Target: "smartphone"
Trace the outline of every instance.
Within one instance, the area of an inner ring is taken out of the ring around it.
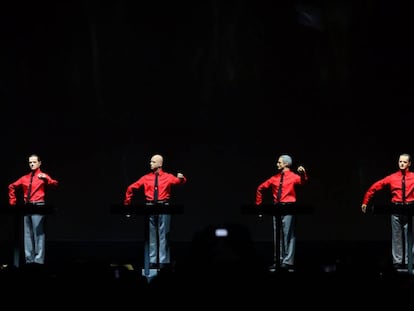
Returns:
[[[218,237],[227,237],[228,235],[228,230],[225,228],[219,228],[215,229],[215,236]]]

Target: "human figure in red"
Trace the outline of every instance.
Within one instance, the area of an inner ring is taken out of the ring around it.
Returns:
[[[175,175],[168,173],[163,170],[163,157],[158,154],[151,156],[150,165],[151,172],[143,176],[133,183],[128,186],[125,194],[124,205],[130,205],[135,191],[139,189],[143,188],[146,201],[148,204],[155,203],[168,204],[171,197],[172,186],[185,184],[187,180],[185,176],[181,173]],[[150,266],[156,268],[167,268],[170,264],[170,250],[168,236],[170,229],[171,215],[166,214],[164,215],[149,215],[149,248]],[[159,252],[157,257],[157,247]],[[157,238],[158,231],[158,240]]]
[[[263,192],[268,189],[271,189],[273,197],[273,204],[281,203],[283,204],[294,203],[297,201],[295,187],[307,183],[308,177],[305,169],[302,165],[297,168],[298,174],[291,170],[292,162],[291,156],[287,155],[281,155],[276,163],[278,172],[258,186],[256,192],[256,205],[262,204],[263,198]],[[280,267],[285,269],[292,270],[294,266],[296,239],[295,231],[296,217],[295,215],[281,215],[281,225],[282,227],[280,239]],[[276,228],[276,217],[273,217],[274,230],[280,230],[280,228]],[[271,269],[275,269],[276,267],[272,265]]]
[[[46,191],[48,188],[58,186],[58,181],[52,178],[41,170],[40,167],[42,163],[39,156],[35,154],[33,154],[28,157],[28,161],[31,172],[28,174],[23,176],[8,186],[9,204],[14,207],[17,204],[18,200],[16,196],[16,190],[21,189],[24,196],[25,197],[21,200],[26,204],[41,206],[45,204]],[[24,238],[25,262],[28,263],[44,264],[45,258],[45,232],[44,228],[45,216],[38,214],[24,215]]]
[[[399,170],[373,183],[365,193],[362,202],[361,209],[363,213],[366,213],[368,206],[377,192],[383,189],[387,189],[391,194],[391,203],[397,208],[400,206],[414,203],[414,172],[409,171],[411,164],[411,154],[404,153],[399,155],[398,164]],[[396,269],[405,269],[408,262],[408,245],[407,241],[408,221],[412,221],[412,217],[407,215],[397,214],[391,214],[391,240],[392,262]]]

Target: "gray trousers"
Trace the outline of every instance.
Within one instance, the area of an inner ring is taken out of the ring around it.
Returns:
[[[25,259],[26,263],[33,263],[44,264],[45,254],[45,233],[44,229],[45,215],[37,215],[24,215],[24,243]]]
[[[412,221],[412,216],[393,214],[391,216],[391,228],[392,240],[391,238],[392,246],[392,260],[393,264],[408,264],[408,235],[407,237],[408,229],[408,221]],[[413,252],[413,250],[410,251]]]
[[[169,234],[170,229],[171,215],[151,215],[149,218],[149,251],[150,263],[170,264],[170,259]],[[157,254],[157,249],[158,251],[158,257]]]
[[[282,215],[281,218],[281,225],[282,225],[280,237],[280,260],[281,264],[295,265],[294,264],[296,241],[295,229],[296,223],[296,217],[293,215]],[[280,228],[276,228],[277,221],[276,217],[273,217],[273,223],[275,230],[280,230]]]

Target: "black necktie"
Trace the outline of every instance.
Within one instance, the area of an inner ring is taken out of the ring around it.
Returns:
[[[154,190],[154,202],[157,202],[158,200],[158,177],[159,173],[157,171],[155,174]]]
[[[402,181],[402,202],[405,203],[406,199],[406,189],[405,178],[405,174],[403,174]]]
[[[277,198],[277,203],[281,203],[280,202],[282,191],[282,187],[284,175],[284,172],[281,172],[280,176],[280,180],[278,189]]]
[[[26,203],[29,203],[32,189],[32,183],[34,175],[34,171],[33,173],[32,171],[30,181],[28,188],[26,200]]]

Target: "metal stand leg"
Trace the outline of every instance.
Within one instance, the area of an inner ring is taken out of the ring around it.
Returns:
[[[159,219],[159,215],[145,215],[145,230],[144,253],[144,264],[143,275],[148,278],[148,280],[152,279],[157,273],[159,266],[157,269],[151,268],[150,255],[150,246],[151,242],[150,241],[151,219],[153,219],[155,228],[156,242],[156,248],[157,252],[156,259],[156,265],[160,266],[159,265],[159,233],[158,229]]]
[[[13,263],[16,268],[20,267],[21,263],[22,263],[23,259],[22,253],[24,248],[24,216],[22,216],[17,213],[15,216],[15,222],[14,227],[15,231],[14,238],[14,246]]]
[[[281,230],[281,224],[282,224],[280,215],[276,215],[278,216],[273,216],[273,239],[274,245],[273,266],[277,271],[280,267],[280,250]]]
[[[156,267],[159,268],[160,266],[160,258],[159,254],[160,248],[160,236],[159,232],[160,218],[159,220],[160,216],[156,214],[155,219],[156,237]]]
[[[150,226],[149,224],[150,220],[150,216],[149,215],[145,215],[144,220],[144,226],[145,230],[144,235],[144,275],[147,277],[149,277],[150,273],[149,268],[149,230]]]
[[[413,222],[412,216],[408,216],[407,236],[408,250],[407,248],[408,255],[407,253],[408,261],[408,266],[407,264],[408,272],[409,274],[413,274],[413,250],[412,252],[413,244],[413,239],[412,220]]]

